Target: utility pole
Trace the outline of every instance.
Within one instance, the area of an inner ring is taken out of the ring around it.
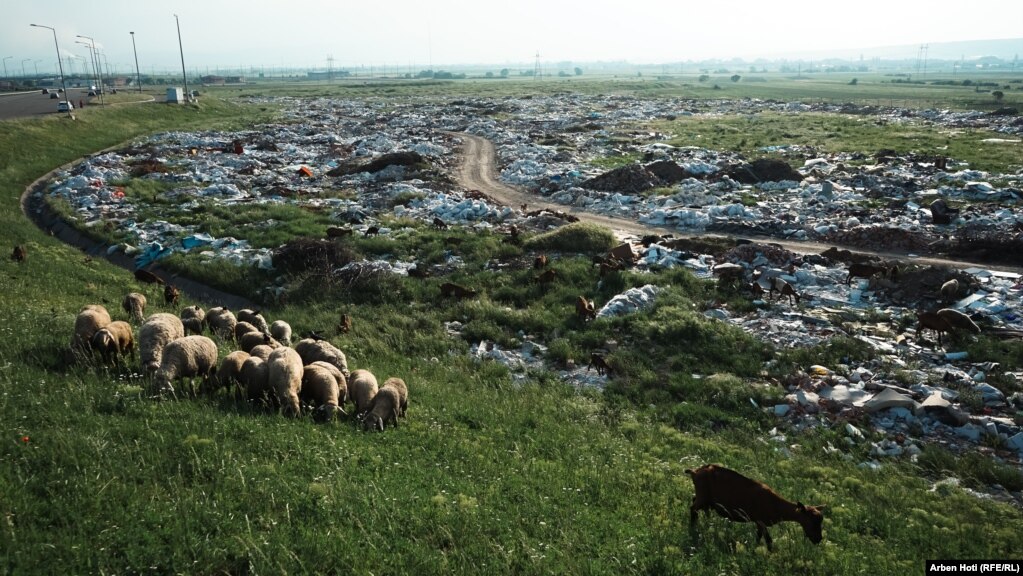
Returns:
[[[136,67],[137,80],[138,90],[141,94],[142,89],[140,77],[140,73],[138,60],[134,33],[132,30],[130,33],[132,41],[133,46],[133,50]]]
[[[183,54],[183,47],[181,39],[180,26],[178,15],[174,14],[176,20],[178,37],[179,43],[179,48],[181,59],[184,86],[186,102],[190,99],[187,82],[187,76]]]

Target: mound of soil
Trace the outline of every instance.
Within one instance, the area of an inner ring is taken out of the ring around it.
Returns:
[[[580,186],[590,189],[609,192],[617,192],[627,194],[637,194],[661,185],[660,179],[653,173],[641,165],[637,164],[632,164],[615,169],[583,182]]]
[[[669,160],[661,160],[663,161],[654,162],[645,166],[646,169],[659,179],[662,185],[671,185],[681,181],[687,177],[687,173],[683,168],[673,161]]]
[[[786,180],[799,182],[803,180],[803,176],[784,161],[770,158],[760,158],[749,164],[740,164],[727,169],[724,173],[731,178],[743,184],[754,184],[762,182],[774,182]]]
[[[362,172],[377,173],[391,166],[414,166],[424,163],[424,158],[419,153],[412,151],[401,151],[392,153],[384,154],[366,163],[358,162],[347,162],[340,165],[327,173],[328,176],[344,176]]]

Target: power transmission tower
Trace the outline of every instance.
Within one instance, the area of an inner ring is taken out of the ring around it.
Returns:
[[[327,61],[327,76],[329,82],[333,79],[333,66],[334,58],[332,54],[328,54],[326,59]]]
[[[539,79],[541,75],[540,55],[539,51],[537,51],[535,59],[534,71],[533,75],[534,79]]]

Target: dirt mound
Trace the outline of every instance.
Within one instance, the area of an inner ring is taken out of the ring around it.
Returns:
[[[384,154],[368,162],[346,162],[326,173],[329,176],[343,176],[365,172],[374,173],[379,172],[391,166],[414,166],[424,163],[424,158],[419,153],[412,151],[402,151]]]
[[[793,181],[802,181],[803,176],[784,161],[770,158],[760,158],[749,164],[744,163],[727,169],[723,172],[731,178],[743,184],[753,184],[763,182],[774,182],[786,180]]]
[[[768,244],[750,243],[737,246],[724,253],[719,259],[723,261],[736,263],[740,262],[753,263],[761,258],[767,259],[772,266],[785,268],[800,258],[797,254],[779,246]]]
[[[273,254],[273,262],[276,267],[288,273],[297,273],[309,270],[323,273],[327,273],[348,263],[359,259],[357,255],[348,248],[337,242],[330,240],[307,238],[303,237],[292,240],[275,250]]]
[[[889,228],[869,226],[860,226],[849,230],[839,230],[826,235],[825,241],[837,244],[879,251],[889,251],[893,250],[922,253],[933,253],[932,245],[938,239],[920,231],[916,231],[899,228]]]
[[[636,164],[631,164],[610,171],[590,179],[582,183],[582,187],[595,190],[610,192],[616,192],[628,194],[637,194],[661,185],[660,179],[653,173],[642,165]]]
[[[674,161],[668,160],[662,160],[645,165],[645,168],[660,180],[662,185],[670,185],[681,181],[687,177],[686,171]]]
[[[935,266],[903,266],[900,270],[897,280],[887,292],[888,297],[891,302],[897,305],[918,310],[931,310],[940,308],[945,306],[940,297],[940,289],[943,283],[951,279],[957,279],[961,288],[957,297],[961,298],[976,290],[977,283],[974,277],[965,272],[947,267]]]

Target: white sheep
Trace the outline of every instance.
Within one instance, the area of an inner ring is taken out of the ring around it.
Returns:
[[[282,320],[276,320],[270,325],[269,330],[272,337],[283,344],[290,346],[292,337],[292,328],[288,323]]]
[[[944,308],[937,311],[935,314],[949,324],[952,328],[970,331],[976,333],[980,333],[981,329],[969,316],[957,310],[950,308]]]
[[[171,342],[164,348],[160,366],[154,376],[154,383],[158,392],[163,393],[167,392],[174,393],[173,382],[179,379],[187,379],[189,394],[195,396],[195,391],[192,381],[195,377],[202,377],[202,383],[201,388],[206,389],[217,368],[217,362],[218,352],[216,344],[207,336],[193,335],[182,337]]]
[[[91,347],[91,343],[95,333],[106,326],[111,323],[111,317],[105,308],[101,305],[86,305],[80,311],[76,317],[71,345],[72,350],[76,353],[88,353]]]
[[[129,352],[134,360],[135,352],[133,330],[129,323],[122,321],[114,321],[97,331],[94,335],[91,342],[92,350],[100,352],[105,363],[110,364],[112,360],[114,364],[119,362],[118,356]]]
[[[139,293],[133,292],[126,295],[122,301],[122,307],[126,313],[128,313],[131,321],[140,325],[144,320],[144,314],[147,303],[146,295]]]
[[[207,311],[205,321],[211,332],[224,340],[232,339],[237,321],[236,317],[229,309],[222,307],[215,307]]]
[[[259,358],[264,361],[268,360],[268,359],[274,348],[268,345],[261,344],[252,348],[249,352],[250,356]]]
[[[383,432],[387,422],[393,423],[394,427],[398,427],[397,417],[400,410],[400,398],[398,390],[392,387],[383,387],[375,394],[371,403],[369,411],[363,420],[364,429],[369,430],[374,429]]]
[[[240,379],[246,391],[246,396],[249,401],[254,402],[273,402],[273,390],[269,387],[268,376],[268,364],[261,357],[251,356],[243,363],[240,375]]]
[[[321,363],[304,366],[303,371],[300,398],[317,409],[316,415],[318,419],[331,420],[339,414],[344,415],[338,383],[334,373],[323,366],[329,366],[336,371],[335,367]]]
[[[247,322],[256,327],[260,332],[269,333],[269,326],[260,311],[255,311],[248,309],[241,309],[237,315],[237,320]]]
[[[143,369],[150,373],[155,372],[161,364],[163,349],[172,341],[185,337],[183,324],[177,316],[169,313],[156,313],[149,317],[139,330],[139,337],[140,361]]]
[[[248,322],[244,321],[238,321],[234,328],[234,339],[239,342],[242,336],[248,333],[257,332],[261,332],[255,326]]]
[[[182,309],[180,313],[180,318],[185,329],[186,335],[202,335],[204,323],[206,317],[206,313],[200,306],[194,305]]]
[[[370,371],[363,369],[353,371],[348,379],[348,385],[349,395],[355,405],[355,413],[358,417],[368,411],[373,398],[378,391],[378,383],[376,378]]]
[[[339,405],[343,407],[345,403],[349,400],[347,379],[341,371],[335,366],[329,363],[322,361],[316,361],[309,364],[309,366],[317,366],[326,370],[331,373],[337,383],[339,391]]]
[[[408,389],[406,384],[402,378],[392,377],[387,379],[381,387],[381,389],[390,387],[396,390],[399,395],[399,407],[398,416],[404,417],[407,411],[408,405]]]
[[[944,302],[950,302],[955,299],[959,291],[960,284],[957,279],[953,278],[943,283],[940,289],[940,296]]]
[[[241,377],[242,368],[244,364],[250,357],[248,353],[244,351],[233,351],[222,359],[216,374],[216,383],[220,388],[228,387],[233,382],[242,384]]]
[[[242,335],[239,341],[239,348],[244,351],[248,352],[257,346],[262,345],[268,346],[273,349],[282,346],[268,334],[260,332],[250,332]]]
[[[281,347],[274,350],[267,361],[268,367],[268,382],[281,406],[284,414],[296,417],[301,415],[301,410],[299,402],[299,394],[301,390],[303,370],[303,363],[301,358],[293,348]]]
[[[315,361],[325,361],[337,367],[347,378],[350,373],[348,369],[346,357],[343,352],[334,346],[330,342],[323,340],[316,340],[309,337],[298,342],[294,348],[299,354],[305,364],[310,364]]]

